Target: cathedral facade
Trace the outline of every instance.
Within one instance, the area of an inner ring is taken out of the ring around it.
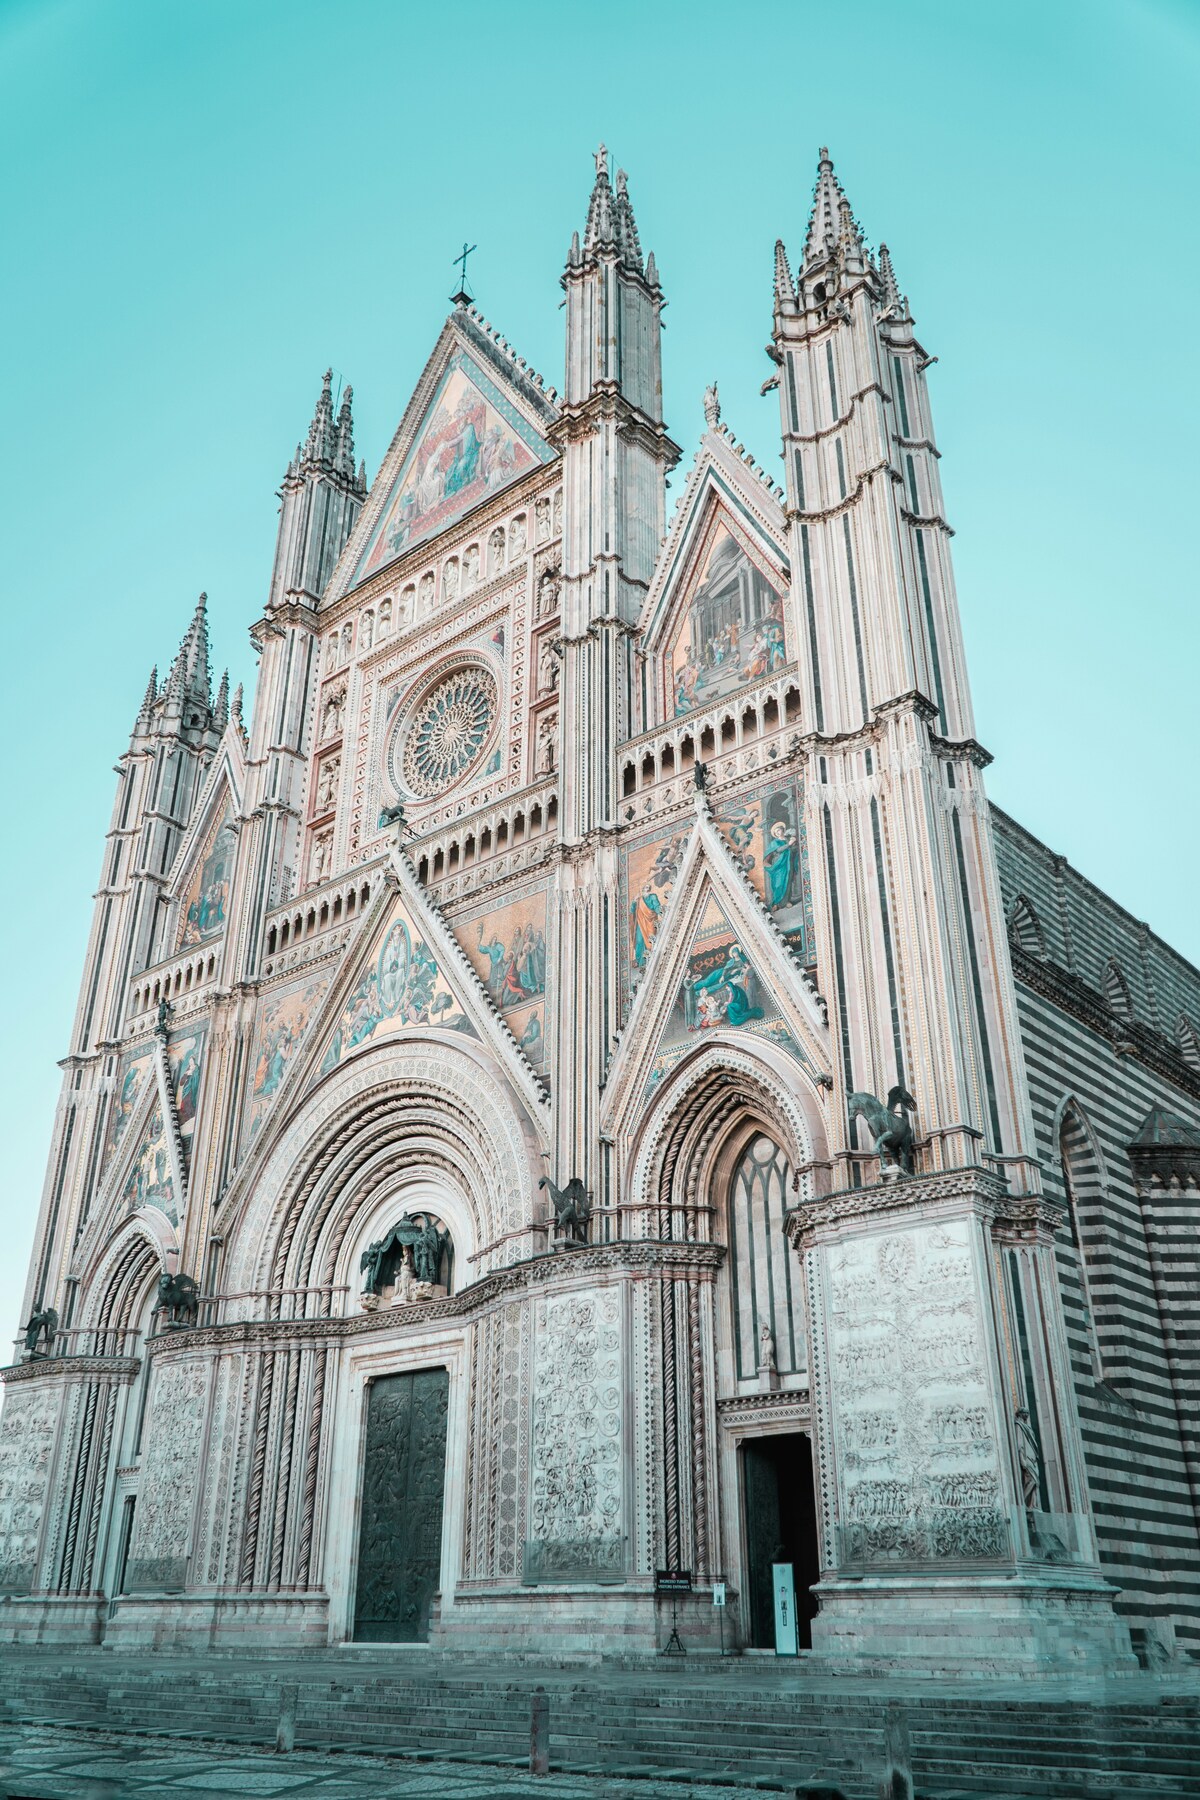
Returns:
[[[705,395],[706,428],[669,519],[665,483],[680,454],[663,419],[659,273],[641,247],[625,178],[600,152],[585,224],[565,262],[566,381],[558,394],[458,295],[373,485],[355,460],[350,396],[325,388],[286,475],[252,711],[212,683],[203,599],[165,681],[151,676],[119,775],[0,1440],[0,1636],[11,1642],[307,1647],[365,1642],[590,1654],[661,1649],[674,1607],[687,1645],[775,1648],[778,1583],[793,1585],[798,1647],[832,1667],[1119,1670],[1200,1648],[1200,1449],[1196,1430],[1200,974],[987,802],[969,694],[922,347],[886,248],[870,251],[824,151],[799,254],[777,244],[766,386],[778,394],[782,486],[756,466]]]

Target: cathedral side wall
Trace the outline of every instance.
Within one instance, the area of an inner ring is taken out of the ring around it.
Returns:
[[[1121,1592],[1117,1606],[1154,1652],[1200,1645],[1200,1532],[1191,1433],[1200,1393],[1195,1358],[1186,1350],[1200,1320],[1192,1245],[1200,1218],[1200,1192],[1175,1183],[1154,1194],[1136,1179],[1129,1148],[1153,1106],[1200,1125],[1200,1078],[1179,1055],[1170,1026],[1181,1007],[1200,1017],[1200,974],[1019,827],[995,815],[1002,887],[1009,910],[1020,894],[1035,909],[1047,955],[1039,958],[1013,946],[1018,1001],[1039,1150],[1048,1192],[1069,1211],[1058,1241],[1058,1265],[1102,1567]],[[1102,984],[1110,957],[1127,972],[1135,1017],[1113,1011]],[[1088,1178],[1062,1163],[1063,1121],[1086,1143]]]

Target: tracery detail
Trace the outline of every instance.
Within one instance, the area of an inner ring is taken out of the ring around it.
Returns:
[[[397,772],[393,753],[393,768],[409,791],[420,798],[433,797],[466,774],[477,761],[490,734],[497,710],[497,684],[491,672],[480,664],[460,668],[442,680],[416,705],[398,746],[400,766]]]

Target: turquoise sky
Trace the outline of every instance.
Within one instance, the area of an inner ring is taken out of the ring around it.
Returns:
[[[654,248],[670,303],[664,352],[667,421],[691,462],[706,382],[718,377],[727,422],[774,474],[778,405],[762,398],[774,238],[801,243],[820,143],[827,142],[866,233],[889,242],[923,342],[940,360],[930,375],[980,736],[995,755],[991,795],[1179,949],[1200,958],[1197,756],[1197,179],[1198,0],[875,0],[721,4],[383,4],[376,0],[0,0],[0,315],[8,397],[2,442],[7,737],[3,1120],[5,1260],[0,1267],[0,1337],[16,1316],[115,778],[151,662],[168,662],[202,587],[210,594],[215,658],[252,685],[247,627],[260,611],[271,568],[278,478],[309,418],[325,365],[354,384],[359,446],[373,475],[448,308],[454,254],[468,237],[480,308],[550,382],[561,381],[560,272],[572,229],[582,224],[598,140],[627,168],[644,248]]]

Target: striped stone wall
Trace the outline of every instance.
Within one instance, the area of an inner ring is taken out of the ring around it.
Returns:
[[[1175,1116],[1200,1136],[1200,972],[997,808],[992,810],[1038,1143],[1048,1191],[1067,1208],[1058,1261],[1101,1556],[1139,1650],[1148,1660],[1200,1649],[1200,1151],[1130,1152],[1153,1107]]]

